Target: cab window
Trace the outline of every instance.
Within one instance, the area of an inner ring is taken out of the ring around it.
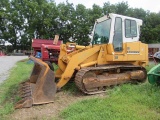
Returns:
[[[93,38],[92,44],[107,44],[109,41],[110,35],[111,23],[111,19],[108,19],[106,20],[96,24]]]
[[[135,20],[131,20],[127,19],[125,21],[125,36],[126,38],[130,38],[137,37],[137,25]]]

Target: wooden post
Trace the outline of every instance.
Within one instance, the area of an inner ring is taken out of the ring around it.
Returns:
[[[57,45],[59,39],[59,35],[55,35],[55,37],[53,41],[53,44],[56,45]]]

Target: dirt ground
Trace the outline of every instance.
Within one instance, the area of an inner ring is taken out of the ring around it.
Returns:
[[[65,108],[71,104],[72,104],[78,101],[85,99],[87,99],[95,97],[102,97],[106,96],[106,93],[99,94],[93,95],[84,95],[84,94],[80,92],[76,93],[70,93],[65,91],[61,91],[57,93],[56,94],[56,95],[54,103],[51,103],[43,105],[34,106],[30,108],[26,108],[14,110],[16,111],[12,114],[11,115],[9,119],[16,120],[46,120],[61,119],[58,116],[61,111]]]

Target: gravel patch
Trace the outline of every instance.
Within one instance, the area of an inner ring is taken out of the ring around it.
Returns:
[[[28,58],[28,56],[0,56],[0,84],[5,80],[6,80],[9,74],[9,70],[13,67],[14,67],[16,62],[24,59]]]

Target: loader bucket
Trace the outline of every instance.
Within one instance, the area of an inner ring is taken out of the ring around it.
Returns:
[[[22,99],[23,100],[18,101],[15,106],[16,109],[19,108],[31,107],[33,105],[43,104],[53,102],[56,91],[57,90],[55,80],[54,72],[49,68],[48,64],[47,64],[39,59],[32,57],[29,58],[34,61],[35,64],[29,79],[26,81],[22,83],[21,83],[20,87],[20,91],[19,92]]]

